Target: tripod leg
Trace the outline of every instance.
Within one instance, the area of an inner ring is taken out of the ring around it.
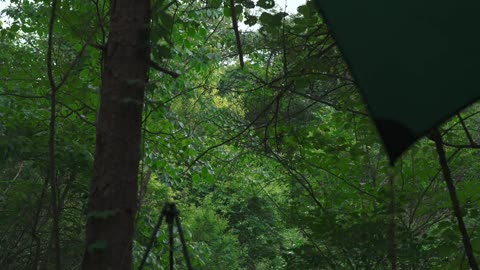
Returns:
[[[175,219],[177,226],[177,228],[179,233],[182,246],[182,250],[184,255],[188,270],[193,270],[189,256],[187,247],[183,232],[182,226],[181,225],[180,220],[178,214],[177,216],[176,214]]]
[[[162,210],[156,225],[151,235],[150,240],[148,244],[146,249],[139,267],[138,270],[142,270],[151,250],[152,247],[156,239],[156,235],[162,223],[165,213],[167,209],[167,208],[166,204]]]
[[[172,270],[174,269],[174,247],[173,228],[173,220],[169,220],[168,225],[169,243],[169,269]],[[173,219],[173,217],[169,217],[167,218],[171,218]]]

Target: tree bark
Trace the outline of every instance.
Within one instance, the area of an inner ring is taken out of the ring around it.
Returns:
[[[149,55],[150,0],[111,0],[110,6],[111,16],[110,29],[104,57],[104,68],[102,74],[102,84],[100,108],[97,121],[96,144],[96,150],[87,218],[86,239],[86,249],[81,268],[91,270],[100,269],[104,270],[109,269],[113,270],[132,269],[132,246],[134,230],[134,223],[137,206],[137,193],[138,169],[140,157],[141,125],[145,87],[148,81]]]

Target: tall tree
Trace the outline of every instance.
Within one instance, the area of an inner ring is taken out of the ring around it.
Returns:
[[[111,0],[110,5],[110,27],[107,44],[104,49],[104,68],[102,74],[101,103],[97,121],[96,148],[92,182],[90,191],[88,217],[86,233],[86,249],[82,265],[83,269],[132,269],[132,242],[134,231],[134,219],[136,212],[138,167],[140,156],[141,123],[144,100],[144,91],[148,80],[149,56],[150,0],[135,1],[123,0]]]

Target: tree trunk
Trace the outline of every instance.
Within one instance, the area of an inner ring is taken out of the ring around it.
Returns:
[[[149,53],[150,0],[112,0],[110,5],[111,13],[111,19],[109,35],[104,55],[104,68],[102,74],[102,84],[100,110],[97,121],[96,144],[96,150],[87,219],[86,238],[86,249],[82,265],[83,269],[93,270],[97,269],[110,270],[132,269],[132,245],[134,230],[134,220],[136,212],[138,169],[140,154],[141,123],[144,100],[144,90],[148,81]]]

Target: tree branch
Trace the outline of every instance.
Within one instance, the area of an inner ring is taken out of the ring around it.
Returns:
[[[235,33],[237,49],[239,54],[239,59],[241,68],[243,69],[244,66],[243,51],[240,36],[240,34],[238,28],[238,24],[235,7],[235,0],[230,0],[230,10],[232,21],[232,23],[233,29]]]
[[[474,254],[470,239],[461,213],[460,204],[452,178],[449,166],[446,157],[445,151],[443,147],[443,141],[439,131],[435,130],[432,135],[432,137],[435,142],[436,147],[440,164],[442,169],[445,181],[449,192],[454,214],[457,220],[458,225],[462,238],[465,252],[467,256],[470,266],[472,270],[479,270]]]
[[[49,163],[47,171],[47,180],[50,184],[51,190],[51,203],[53,218],[52,234],[55,257],[55,269],[61,270],[60,236],[59,219],[59,214],[57,194],[58,184],[57,186],[55,156],[55,133],[56,111],[56,96],[58,89],[57,85],[55,83],[53,73],[52,53],[53,47],[53,32],[56,14],[57,4],[57,0],[52,0],[51,11],[48,34],[47,63],[47,72],[51,90],[50,99],[50,117],[49,130],[48,157]],[[62,79],[62,83],[67,79],[68,75]]]
[[[177,73],[169,70],[162,67],[157,63],[152,60],[151,59],[149,63],[152,68],[162,73],[169,75],[173,78],[175,79],[179,77],[181,75]]]
[[[209,147],[201,153],[191,162],[188,165],[184,172],[185,173],[197,162],[204,156],[209,152],[214,149],[222,146],[238,138],[250,129],[257,120],[267,111],[268,111],[275,102],[277,98],[277,95],[270,103],[266,105],[264,109],[258,114],[254,120],[249,123],[248,124],[245,128],[238,133],[222,142],[216,144]]]
[[[473,138],[470,133],[465,123],[463,118],[459,112],[457,115],[461,124],[468,139],[471,145],[476,145],[475,140],[474,142]]]

